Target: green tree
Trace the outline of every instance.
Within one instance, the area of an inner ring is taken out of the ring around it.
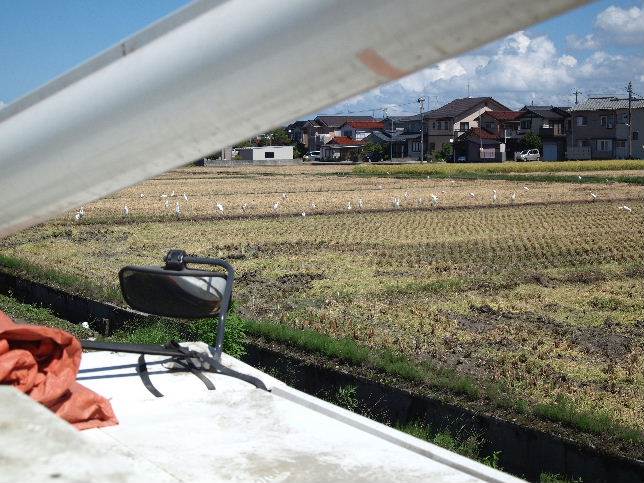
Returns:
[[[372,161],[380,161],[384,156],[384,150],[382,145],[378,143],[368,142],[362,147],[362,152],[364,157],[368,157]]]
[[[529,132],[523,136],[519,143],[520,149],[522,150],[535,149],[539,149],[541,152],[542,146],[542,140],[540,136],[531,132]]]
[[[452,155],[452,145],[448,143],[444,143],[441,147],[441,149],[436,153],[435,158],[438,160],[442,160],[442,161],[451,159]]]
[[[264,137],[264,144],[269,144],[279,146],[285,145],[289,145],[294,144],[290,137],[288,133],[284,128],[278,128],[274,130],[267,133]]]

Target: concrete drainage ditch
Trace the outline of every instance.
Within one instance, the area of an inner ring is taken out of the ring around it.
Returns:
[[[313,395],[333,394],[349,385],[356,388],[356,405],[371,418],[389,424],[402,424],[418,421],[428,424],[433,428],[456,428],[468,434],[480,434],[485,441],[483,452],[500,451],[499,465],[506,471],[536,482],[542,472],[563,475],[586,482],[595,481],[637,483],[644,481],[644,462],[606,454],[563,438],[497,418],[479,414],[458,406],[415,394],[349,374],[329,367],[313,364],[292,354],[285,354],[251,341],[243,361],[262,368],[296,388]],[[12,296],[23,303],[36,304],[49,308],[54,314],[71,322],[91,321],[94,329],[109,336],[127,321],[144,315],[113,305],[99,302],[0,271],[0,293]]]

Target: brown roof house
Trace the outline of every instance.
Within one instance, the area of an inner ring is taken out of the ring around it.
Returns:
[[[345,136],[334,136],[321,147],[320,152],[321,159],[325,161],[353,161],[355,162],[359,160],[362,148],[365,143],[361,140],[354,140]]]

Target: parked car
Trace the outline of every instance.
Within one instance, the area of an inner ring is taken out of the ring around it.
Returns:
[[[531,150],[526,150],[521,152],[518,156],[517,160],[520,161],[539,161],[540,159],[540,153],[538,149],[529,149]]]
[[[305,160],[315,161],[319,161],[321,160],[320,151],[311,151],[307,153],[303,156],[304,161]]]

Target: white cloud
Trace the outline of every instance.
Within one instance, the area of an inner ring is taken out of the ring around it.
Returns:
[[[424,95],[427,99],[424,109],[433,109],[456,98],[468,96],[491,96],[511,108],[519,108],[533,101],[537,104],[570,105],[574,100],[573,91],[578,87],[585,95],[606,93],[624,95],[623,88],[629,80],[644,82],[644,54],[629,49],[616,53],[611,50],[596,49],[590,55],[574,54],[558,50],[551,38],[546,35],[537,36],[521,31],[488,45],[472,54],[466,54],[440,63],[361,96],[357,102],[351,104],[350,111],[364,110],[364,114],[371,114],[373,109],[387,106],[389,115],[414,113],[418,112],[417,96]],[[336,107],[337,112],[346,110],[344,103]]]
[[[576,50],[586,50],[599,48],[600,44],[596,38],[594,34],[588,34],[581,37],[575,34],[570,35],[566,36],[566,43],[568,48]]]
[[[641,8],[636,6],[629,8],[623,8],[613,5],[598,14],[595,23],[597,29],[611,40],[623,45],[640,45],[644,44],[644,3]]]

